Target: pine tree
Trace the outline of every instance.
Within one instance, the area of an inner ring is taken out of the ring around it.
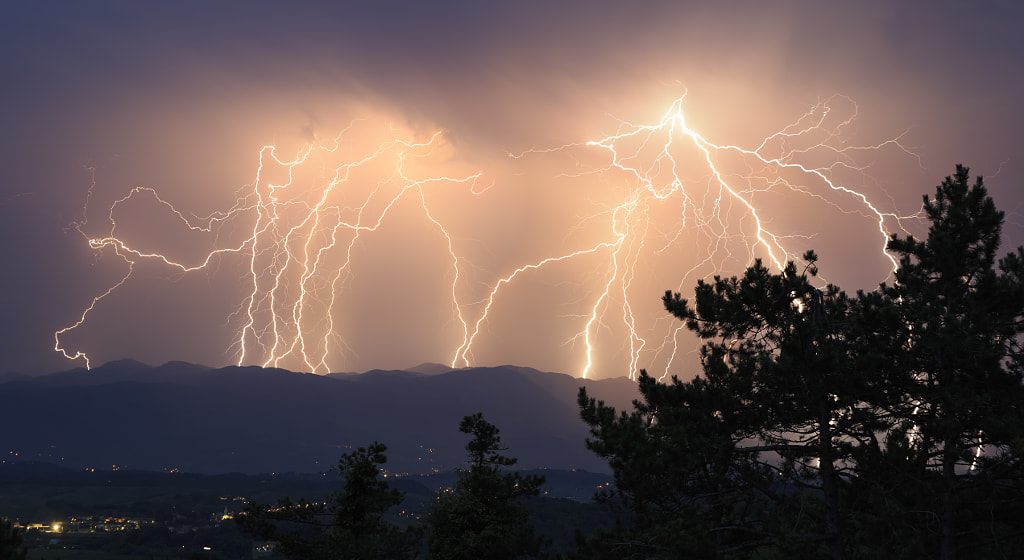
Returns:
[[[279,542],[278,550],[289,557],[308,559],[393,559],[414,558],[420,534],[416,528],[401,529],[383,518],[385,513],[402,502],[405,493],[389,487],[388,483],[380,478],[381,467],[386,461],[386,445],[375,442],[369,446],[341,456],[338,469],[344,478],[343,490],[334,492],[325,503],[312,503],[301,500],[295,503],[286,498],[275,507],[255,504],[249,506],[245,514],[237,518],[247,532],[260,538]]]
[[[530,520],[530,510],[523,500],[539,494],[544,478],[536,475],[523,476],[516,472],[504,472],[505,468],[514,465],[518,460],[500,454],[506,449],[501,442],[498,428],[486,421],[480,412],[463,418],[459,426],[460,431],[474,437],[466,446],[469,456],[469,468],[460,470],[453,488],[439,494],[428,515],[427,541],[429,558],[449,560],[461,559],[472,560],[483,558],[498,560],[532,557],[538,554],[545,541],[535,535]]]
[[[751,418],[747,439],[758,443],[737,446],[737,452],[746,453],[763,449],[779,455],[778,480],[820,491],[824,510],[823,538],[830,558],[846,558],[840,497],[844,481],[856,467],[854,455],[868,424],[873,420],[866,402],[866,380],[849,343],[845,327],[851,312],[851,300],[834,285],[818,289],[810,282],[817,273],[817,256],[810,250],[804,256],[806,266],[800,272],[792,261],[777,275],[770,272],[757,260],[742,277],[716,278],[710,283],[698,282],[692,306],[678,294],[665,293],[665,307],[705,341],[702,351],[704,375],[710,383],[737,396]],[[782,504],[793,496],[789,493],[773,497]]]
[[[610,529],[602,529],[589,539],[579,538],[575,558],[604,559],[630,558],[669,559],[690,557],[712,559],[740,551],[757,549],[771,542],[763,528],[756,527],[752,521],[766,506],[756,490],[767,485],[765,473],[757,471],[751,455],[737,454],[737,446],[749,431],[750,419],[736,395],[699,377],[687,383],[673,377],[670,383],[662,383],[641,370],[637,385],[642,398],[633,402],[633,410],[620,412],[589,396],[581,387],[578,399],[583,421],[591,428],[586,446],[607,461],[614,475],[614,487],[598,493],[597,498],[625,517],[625,521]]]
[[[918,525],[920,531],[936,531],[937,556],[949,560],[963,548],[974,548],[995,538],[995,521],[984,528],[973,524],[971,518],[994,520],[994,512],[1007,504],[1002,498],[1020,490],[1019,454],[1013,450],[1022,437],[1021,340],[1024,333],[1024,248],[996,262],[1004,216],[989,197],[981,176],[971,185],[968,168],[960,166],[936,188],[934,200],[924,195],[924,211],[931,224],[925,241],[893,235],[887,248],[901,257],[894,284],[880,289],[891,307],[898,310],[899,321],[888,341],[901,352],[888,378],[903,397],[894,411],[902,421],[890,436],[892,447],[901,453],[889,453],[891,471],[898,473],[923,496],[936,497],[913,506],[927,512]]]

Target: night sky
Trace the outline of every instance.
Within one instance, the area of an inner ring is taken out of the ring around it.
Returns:
[[[405,367],[428,361],[459,366],[513,364],[592,377],[625,376],[641,367],[688,377],[695,371],[696,341],[662,310],[660,296],[667,289],[690,294],[697,279],[738,273],[754,259],[791,259],[815,248],[823,278],[851,292],[888,280],[892,265],[881,250],[886,232],[922,234],[921,199],[961,162],[984,179],[998,207],[1006,213],[1003,252],[1024,243],[1024,34],[1024,6],[1017,2],[383,2],[369,3],[45,2],[0,3],[0,132],[0,256],[5,264],[0,309],[0,372],[42,373],[86,365],[54,351],[54,332],[74,325],[97,296],[102,296],[80,325],[60,336],[65,354],[85,353],[92,365],[128,357],[155,365],[178,359],[210,365],[264,364],[317,373]],[[163,255],[191,272],[139,253]],[[679,117],[663,121],[678,100]]]

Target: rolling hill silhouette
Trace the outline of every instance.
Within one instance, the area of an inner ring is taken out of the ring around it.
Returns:
[[[579,386],[586,386],[589,394],[621,409],[637,397],[636,384],[626,378],[590,380],[514,366],[455,369],[428,363],[407,370],[321,376],[260,367],[229,367],[218,369],[174,361],[155,367],[125,359],[90,370],[81,368],[37,377],[10,376],[0,381],[0,424],[5,427],[1,452],[9,460],[42,460],[79,468],[109,469],[113,467],[205,473],[314,472],[329,470],[344,451],[377,440],[387,444],[390,472],[427,473],[464,466],[466,437],[456,429],[462,417],[479,411],[499,428],[509,456],[519,457],[518,469],[547,468],[607,471],[607,465],[585,448],[586,427],[578,417],[576,397]]]

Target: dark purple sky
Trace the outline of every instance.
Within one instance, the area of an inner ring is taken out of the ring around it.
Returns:
[[[664,289],[688,292],[700,277],[740,272],[752,257],[792,257],[816,248],[824,277],[850,291],[872,288],[889,275],[876,209],[886,231],[922,231],[911,215],[958,162],[983,175],[998,206],[1007,213],[1004,250],[1024,243],[1024,108],[1024,9],[1016,2],[587,2],[326,2],[272,3],[7,2],[0,9],[0,74],[3,78],[0,165],[0,255],[6,264],[0,307],[0,371],[47,372],[85,364],[54,351],[54,332],[76,323],[90,303],[129,273],[112,242],[94,251],[88,241],[113,235],[125,246],[197,267],[211,251],[233,248],[191,273],[136,254],[131,275],[60,340],[67,353],[85,352],[93,364],[128,357],[155,364],[177,359],[209,364],[273,363],[296,370],[343,371],[406,367],[425,361],[479,365],[508,363],[595,377],[623,375],[637,367],[688,375],[696,346],[660,309]],[[673,143],[658,159],[669,132],[589,146],[585,143],[656,125],[685,92]],[[288,161],[313,141],[318,146],[290,177],[264,147]],[[353,170],[318,214],[310,212],[340,168]],[[213,226],[210,234],[190,229],[153,192],[195,226]],[[329,220],[345,224],[328,250]],[[833,187],[861,192],[871,205]]]

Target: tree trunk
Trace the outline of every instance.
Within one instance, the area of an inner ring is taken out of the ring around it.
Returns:
[[[941,498],[941,535],[940,556],[941,560],[954,560],[956,555],[954,528],[955,505],[953,496],[956,479],[956,455],[952,450],[954,445],[950,438],[945,440],[942,458],[943,492]]]
[[[818,421],[819,427],[819,471],[822,481],[822,487],[825,506],[825,514],[826,528],[831,558],[835,560],[841,560],[845,559],[839,512],[837,480],[834,465],[834,451],[832,443],[831,420],[831,410],[827,401],[823,401],[820,408]]]

